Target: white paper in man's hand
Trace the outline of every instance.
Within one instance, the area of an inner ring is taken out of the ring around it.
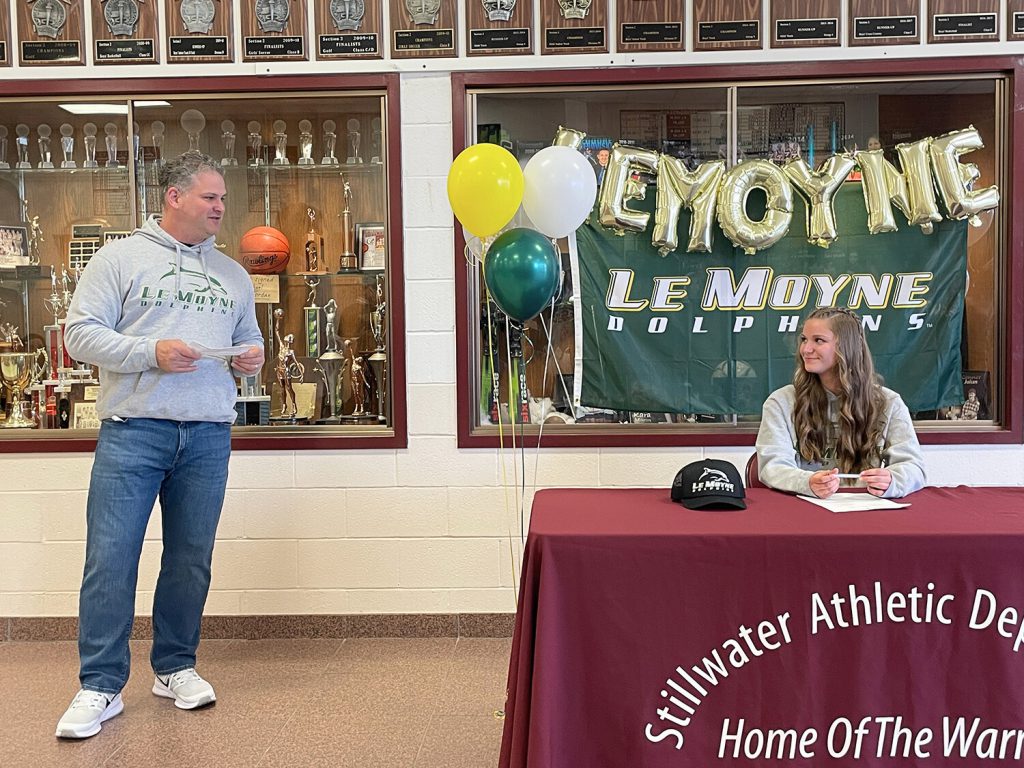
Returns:
[[[227,360],[237,355],[241,355],[249,350],[251,346],[237,346],[221,348],[210,348],[197,343],[188,343],[192,349],[203,357],[221,358]]]

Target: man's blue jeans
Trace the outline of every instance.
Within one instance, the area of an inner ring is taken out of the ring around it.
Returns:
[[[162,511],[163,547],[160,572],[153,601],[153,642],[151,661],[156,674],[167,674],[194,666],[202,613],[209,589],[212,553],[226,486],[230,448],[230,425],[225,423],[193,422],[132,418],[124,421],[104,419],[97,444],[88,497],[86,560],[80,598],[80,625],[79,629],[80,679],[83,688],[112,694],[120,691],[127,681],[130,668],[129,638],[134,618],[138,566],[147,525],[155,500],[159,497]]]

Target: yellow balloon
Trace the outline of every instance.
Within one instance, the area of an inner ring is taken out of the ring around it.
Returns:
[[[483,238],[495,234],[511,221],[519,208],[523,198],[524,182],[522,170],[516,158],[507,150],[495,144],[481,143],[466,148],[456,158],[449,171],[447,182],[448,197],[453,211],[465,228],[478,237]]]

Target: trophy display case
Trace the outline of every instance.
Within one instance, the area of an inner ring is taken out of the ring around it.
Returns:
[[[589,218],[570,237],[558,240],[564,279],[543,311],[522,323],[509,318],[499,305],[510,294],[495,271],[484,275],[490,246],[506,256],[516,245],[504,229],[483,241],[456,225],[458,438],[460,447],[494,446],[515,431],[517,444],[558,446],[751,445],[758,431],[762,404],[771,392],[792,382],[800,324],[815,306],[849,306],[861,317],[879,374],[906,402],[924,442],[1001,442],[1018,438],[1021,426],[1014,370],[1009,199],[1017,182],[1007,158],[1016,63],[977,62],[969,72],[943,61],[910,62],[895,71],[845,64],[823,71],[793,65],[783,77],[757,66],[601,73],[468,73],[452,76],[455,125],[465,124],[465,145],[487,141],[508,148],[523,167],[527,185],[544,177],[531,173],[530,158],[552,143],[573,147],[586,157],[598,179],[597,199]],[[973,196],[988,195],[987,210],[959,215],[938,197],[928,223],[899,211],[884,225],[874,218],[889,191],[870,171],[877,167],[924,194],[938,187],[939,148],[949,141],[964,141],[958,186]],[[929,284],[928,300],[912,305],[896,298],[895,281],[912,272]],[[834,184],[824,223],[820,200],[797,183],[811,177]],[[532,227],[525,205],[506,228]],[[835,292],[815,293],[825,274]],[[779,221],[771,240],[754,242]],[[925,352],[912,346],[931,333]],[[785,286],[813,286],[790,294]]]
[[[276,92],[206,93],[176,81],[127,97],[60,95],[29,100],[6,98],[0,128],[0,451],[88,449],[99,427],[95,407],[103,376],[99,369],[72,359],[63,346],[64,321],[79,279],[93,255],[111,239],[127,237],[150,216],[161,214],[163,197],[158,181],[161,164],[185,151],[198,150],[214,158],[223,172],[227,191],[225,219],[216,240],[218,249],[241,263],[253,280],[257,319],[264,337],[266,362],[259,376],[237,378],[236,448],[381,447],[405,444],[404,381],[401,308],[400,232],[392,236],[394,222],[400,222],[395,143],[389,126],[397,117],[393,77],[368,76],[357,85],[338,78],[291,78]],[[96,94],[124,88],[121,82]]]

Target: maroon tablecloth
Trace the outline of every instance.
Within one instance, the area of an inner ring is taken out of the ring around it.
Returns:
[[[536,494],[523,567],[500,765],[509,768],[700,768],[711,766],[978,766],[1024,764],[1024,593],[1024,488],[929,488],[909,497],[909,509],[837,514],[775,491],[750,489],[746,511],[693,511],[668,501],[668,490],[545,490]]]

